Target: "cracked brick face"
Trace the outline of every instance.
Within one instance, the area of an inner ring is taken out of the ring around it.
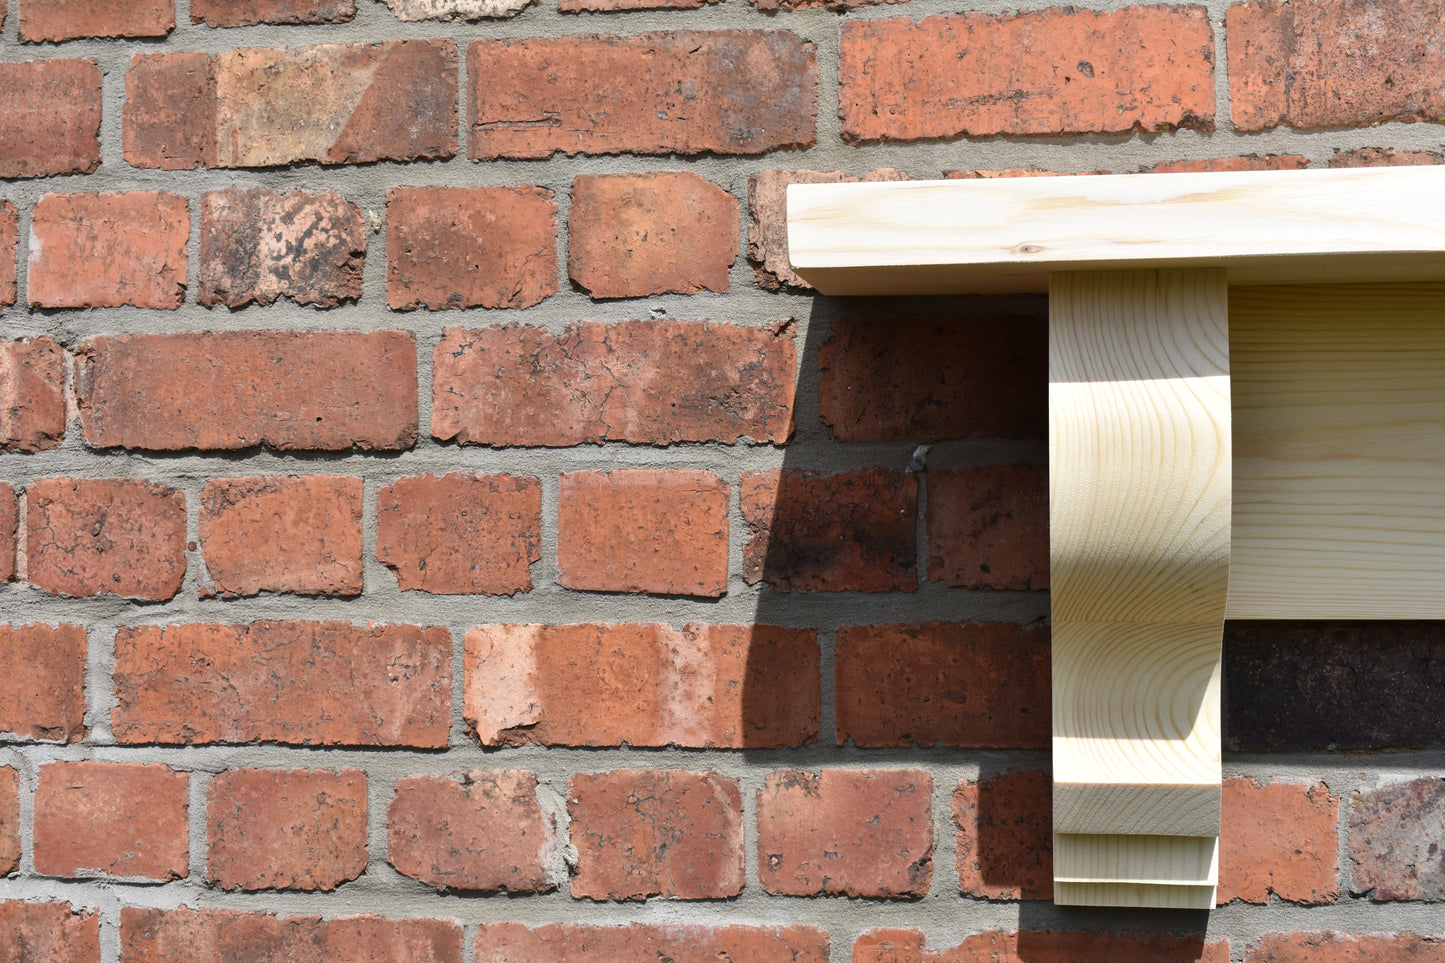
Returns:
[[[85,694],[84,684],[88,634],[82,625],[64,623],[54,625],[36,624],[0,626],[0,665],[25,666],[25,671],[0,673],[0,731],[38,740],[66,742],[79,741],[84,735]]]

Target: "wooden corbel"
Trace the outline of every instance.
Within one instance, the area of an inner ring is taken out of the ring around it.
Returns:
[[[825,295],[882,295],[1048,291],[1055,901],[1066,904],[1210,909],[1217,884],[1221,788],[1220,713],[1221,634],[1225,618],[1445,618],[1445,168],[1420,168],[1109,176],[791,186],[788,193],[788,237],[793,269]]]

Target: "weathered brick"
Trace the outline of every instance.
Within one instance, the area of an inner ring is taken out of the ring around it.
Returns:
[[[0,665],[23,666],[25,671],[0,673],[0,731],[34,739],[73,742],[83,738],[85,705],[84,680],[88,637],[84,626],[65,623],[55,626],[38,623],[18,626],[7,624],[0,627]]]
[[[0,451],[9,452],[17,451],[32,452],[53,449],[60,445],[66,429],[67,415],[64,391],[65,361],[63,349],[50,338],[41,337],[16,341],[0,341],[0,401]]]
[[[813,744],[820,733],[820,653],[815,630],[761,625],[707,625],[691,622],[679,630],[661,624],[593,624],[559,626],[487,625],[466,632],[464,713],[471,734],[486,746],[535,744],[663,746],[672,744],[692,748],[779,748]]]
[[[961,748],[1048,748],[1050,736],[1050,632],[1046,625],[1022,627],[1009,623],[926,623],[841,626],[835,641],[837,740],[841,746],[851,739],[856,746],[873,747],[941,744]]]
[[[945,179],[990,179],[1024,177],[1089,176],[1108,174],[1104,170],[1076,172],[1047,170],[1036,168],[1006,168],[1004,169],[968,169],[948,170],[944,172]]]
[[[1105,12],[1065,7],[1008,15],[972,13],[845,22],[840,28],[839,93],[843,140],[849,143],[999,135],[1045,135],[1214,128],[1214,40],[1204,6],[1136,5]]]
[[[933,829],[931,814],[932,777],[920,770],[825,770],[819,775],[789,770],[771,772],[757,797],[758,873],[763,890],[778,895],[844,894],[856,897],[920,897],[927,894],[932,878]]]
[[[19,63],[0,63],[0,178],[18,178],[93,172],[99,165],[99,130],[101,118],[101,71],[95,59],[49,59]]]
[[[902,3],[908,0],[750,0],[759,11],[770,13],[780,10],[789,10],[825,9],[835,12],[841,13],[860,8],[877,5]]]
[[[1248,948],[1244,957],[1245,963],[1440,963],[1445,960],[1445,940],[1434,936],[1423,936],[1412,933],[1384,933],[1359,936],[1333,932],[1266,932],[1256,945]]]
[[[46,41],[57,42],[86,37],[165,37],[175,26],[174,0],[45,0],[18,0],[18,35],[22,42],[38,43]]]
[[[711,772],[699,773],[677,770],[624,770],[574,776],[569,785],[570,840],[577,850],[577,867],[571,883],[572,897],[599,900],[632,900],[658,896],[681,899],[727,898],[740,894],[744,880],[744,845],[741,792],[737,781]]]
[[[387,815],[389,861],[398,871],[436,888],[439,892],[464,891],[523,893],[547,892],[556,888],[547,871],[557,846],[555,818],[542,812],[537,797],[537,781],[531,772],[515,770],[475,770],[442,776],[410,776],[399,779]]]
[[[776,469],[743,473],[740,483],[741,511],[750,533],[743,555],[743,577],[750,584],[766,582],[772,590],[889,592],[916,590],[916,538],[917,484],[914,475],[878,468],[828,475],[801,469]]]
[[[77,909],[67,902],[24,902],[16,900],[0,902],[0,960],[8,963],[100,963],[99,915],[92,909]],[[3,7],[0,7],[0,22],[3,22]]]
[[[18,239],[18,208],[11,202],[0,198],[0,309],[15,303],[17,291],[16,258]]]
[[[747,926],[651,925],[639,923],[609,927],[579,924],[557,923],[530,928],[520,923],[481,923],[474,944],[476,960],[505,960],[509,963],[595,963],[626,960],[665,960],[674,963],[712,963],[723,960],[751,963],[825,963],[829,958],[829,939],[826,930],[807,926]]]
[[[182,907],[172,910],[126,907],[120,913],[120,959],[128,963],[183,963],[245,959],[325,963],[461,963],[462,926],[450,920],[422,919],[389,920],[374,916],[346,916],[325,920],[318,916],[277,917],[266,913]]]
[[[1337,151],[1329,161],[1329,168],[1383,167],[1406,166],[1428,166],[1445,164],[1445,155],[1437,151],[1401,150],[1378,148],[1364,148],[1352,150]]]
[[[1162,162],[1145,168],[1148,173],[1222,172],[1274,170],[1299,170],[1309,167],[1309,159],[1300,155],[1252,155],[1246,156]]]
[[[184,169],[218,166],[218,146],[216,140],[216,79],[212,58],[204,53],[187,51],[133,56],[127,76],[122,131],[123,155],[127,163],[137,168]]]
[[[618,470],[561,473],[558,513],[557,581],[567,589],[720,597],[727,589],[729,528],[728,517],[729,486],[710,472],[679,470]]]
[[[282,295],[300,303],[327,309],[361,297],[366,245],[366,222],[359,208],[334,191],[311,194],[300,191],[280,192],[262,189],[232,189],[207,193],[201,202],[201,258],[198,302],[207,308],[219,303],[234,309],[253,303],[269,305]]]
[[[545,158],[560,150],[569,154],[759,154],[778,149],[810,147],[816,142],[817,64],[814,45],[787,31],[724,30],[657,32],[628,37],[590,36],[474,41],[468,48],[469,117],[468,152],[471,159]],[[598,87],[596,77],[626,77],[628,82]]]
[[[367,776],[360,770],[277,770],[242,769],[223,772],[211,779],[207,791],[207,882],[223,889],[330,890],[361,875],[367,864]]]
[[[1226,18],[1231,114],[1235,127],[1252,132],[1284,126],[1302,129],[1364,127],[1387,121],[1445,121],[1445,93],[1439,81],[1445,69],[1445,6],[1438,0],[1400,0],[1388,4],[1370,0],[1252,0],[1230,6]]]
[[[529,186],[512,187],[394,187],[387,194],[387,296],[391,309],[526,308],[557,292],[557,206],[550,190]]]
[[[19,773],[14,767],[0,767],[0,876],[6,876],[18,870],[21,856],[19,794]],[[0,959],[5,952],[4,945],[0,941]]]
[[[935,951],[926,950],[923,934],[917,930],[871,929],[859,936],[853,946],[852,963],[1026,963],[1073,963],[1084,960],[1097,960],[1112,963],[1229,963],[1231,958],[1228,940],[1205,943],[1202,935],[1179,935],[1174,933],[1081,931],[987,931],[966,937],[957,947]]]
[[[512,17],[537,0],[386,0],[388,7],[401,21],[437,20],[448,21],[474,21],[483,19]]]
[[[783,443],[791,436],[796,377],[796,337],[791,321],[769,326],[662,321],[625,321],[617,323],[580,322],[555,335],[540,327],[505,325],[474,330],[448,329],[434,352],[432,423],[433,437],[461,444],[556,447],[610,441],[662,445],[680,442]]]
[[[320,476],[214,479],[202,491],[198,535],[205,568],[200,585],[200,597],[236,598],[272,591],[311,595],[356,596],[362,592],[362,478]]]
[[[12,581],[16,578],[17,542],[19,531],[19,501],[13,487],[7,482],[0,482],[0,582]]]
[[[114,680],[116,704],[111,716],[113,734],[120,743],[190,744],[266,742],[303,745],[446,747],[450,720],[452,639],[446,629],[401,625],[356,626],[337,622],[260,622],[242,625],[182,624],[123,627],[116,633]]]
[[[58,478],[35,481],[27,488],[26,543],[29,582],[53,595],[84,597],[111,594],[144,601],[165,601],[179,592],[186,570],[186,506],[183,494],[170,486],[130,479],[96,480]]]
[[[811,286],[794,272],[789,258],[786,211],[786,189],[789,184],[842,183],[907,180],[907,175],[892,169],[878,169],[861,178],[839,172],[801,171],[766,171],[752,175],[749,180],[749,225],[747,255],[754,266],[755,279],[758,285],[768,290],[798,289],[811,290]]]
[[[1349,853],[1353,868],[1353,893],[1370,895],[1375,901],[1417,900],[1437,902],[1445,899],[1445,862],[1440,851],[1445,842],[1445,778],[1425,777],[1405,782],[1392,783],[1360,794],[1354,799],[1349,818]]]
[[[164,881],[183,878],[188,874],[188,775],[159,764],[136,764],[97,762],[55,762],[40,766],[34,800],[33,853],[36,874],[73,878],[99,873],[113,877]]]
[[[354,18],[356,11],[356,0],[190,0],[190,19],[193,24],[204,23],[211,27],[220,28],[267,24],[303,24],[348,22]]]
[[[699,9],[722,0],[558,0],[558,10],[563,13],[606,12],[651,9]]]
[[[960,892],[967,896],[997,900],[1052,900],[1052,782],[1047,774],[1030,769],[985,777],[975,782],[960,781],[953,795],[952,812],[956,830],[956,859]]]
[[[1234,778],[1223,781],[1223,806],[1217,901],[1221,905],[1235,899],[1258,904],[1268,904],[1271,893],[1286,901],[1318,906],[1335,901],[1339,897],[1338,824],[1339,804],[1323,783],[1301,784],[1278,783],[1272,780],[1262,785],[1249,778]]]
[[[465,594],[508,595],[532,590],[529,565],[541,559],[541,484],[535,477],[458,472],[443,476],[427,475],[401,478],[379,490],[376,508],[376,551],[378,559],[396,574],[399,588],[446,595]]]
[[[87,339],[77,352],[77,394],[85,440],[93,446],[156,450],[233,450],[264,444],[280,450],[402,450],[415,444],[417,429],[416,345],[412,333],[399,331],[241,331],[166,335],[122,335]]]
[[[32,216],[28,276],[28,302],[46,308],[85,308],[126,306],[175,309],[181,305],[186,285],[190,223],[189,204],[184,197],[166,192],[141,191],[115,194],[46,194],[36,203]]]
[[[717,185],[687,171],[648,174],[581,175],[573,180],[568,226],[569,275],[573,283],[596,299],[638,297],[667,293],[728,292],[729,271],[738,254],[738,205],[736,199]]]
[[[1025,306],[982,313],[971,311],[939,320],[857,318],[833,322],[833,335],[820,345],[819,415],[836,441],[894,441],[908,437],[932,441],[976,435],[990,437],[1044,436],[1047,429],[1047,312],[1042,301],[1035,312]]]
[[[1016,465],[995,466],[929,472],[928,477],[927,533],[928,547],[928,579],[967,589],[1040,590],[1049,589],[1048,468]]]

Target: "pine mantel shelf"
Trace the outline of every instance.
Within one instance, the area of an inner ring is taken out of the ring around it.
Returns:
[[[1208,908],[1214,904],[1220,824],[1219,658],[1224,618],[1445,618],[1445,167],[1068,177],[790,186],[788,190],[788,244],[794,270],[828,296],[1049,291],[1050,531],[1053,703],[1055,900],[1068,904]]]

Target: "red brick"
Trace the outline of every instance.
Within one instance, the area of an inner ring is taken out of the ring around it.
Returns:
[[[1229,6],[1226,18],[1231,114],[1235,127],[1253,132],[1281,126],[1309,129],[1371,126],[1386,121],[1445,121],[1445,93],[1439,81],[1445,69],[1445,7],[1437,0],[1400,0],[1391,4],[1367,0],[1254,0]]]
[[[820,731],[820,653],[815,630],[761,625],[685,625],[680,631],[661,624],[592,625],[489,625],[466,632],[464,712],[470,733],[485,746],[536,744],[578,746],[682,746],[692,748],[780,748],[814,744]]]
[[[134,55],[127,76],[122,131],[123,155],[127,163],[137,168],[186,169],[218,166],[218,146],[216,140],[216,81],[212,57],[199,51]]]
[[[442,776],[410,776],[399,779],[387,815],[389,861],[398,871],[436,888],[439,892],[464,891],[523,893],[549,892],[556,888],[547,871],[556,851],[556,819],[543,813],[537,798],[537,782],[531,771],[475,770]]]
[[[200,588],[201,597],[237,598],[272,591],[311,595],[358,596],[362,591],[362,516],[363,484],[361,478],[302,476],[216,479],[207,483],[202,494],[199,522],[199,543],[205,566]]]
[[[737,781],[714,773],[697,773],[678,770],[625,770],[574,776],[569,787],[570,838],[577,851],[577,867],[571,883],[571,896],[596,900],[634,900],[657,896],[689,900],[733,897],[742,891],[744,879],[744,846],[741,793]]]
[[[557,582],[568,589],[720,597],[727,589],[729,529],[728,514],[729,486],[710,473],[699,471],[618,470],[561,473],[558,513]]]
[[[36,203],[32,217],[28,277],[28,302],[46,308],[85,308],[127,306],[176,310],[181,305],[186,285],[190,224],[189,203],[179,195],[150,190],[115,194],[46,194]]]
[[[790,469],[744,472],[740,482],[741,511],[750,535],[743,554],[743,577],[750,585],[763,581],[773,590],[889,592],[916,590],[916,538],[917,484],[913,475],[875,468],[830,475],[808,470]]]
[[[1329,168],[1383,167],[1406,166],[1428,166],[1445,164],[1445,154],[1433,151],[1401,150],[1378,148],[1364,148],[1336,152],[1329,161]]]
[[[350,22],[356,14],[356,0],[190,0],[190,19],[193,24],[204,23],[213,28],[235,27],[262,24],[305,24]]]
[[[461,963],[462,926],[450,920],[418,919],[390,920],[372,916],[351,916],[324,920],[318,916],[277,917],[264,913],[182,907],[172,910],[126,907],[120,912],[120,959],[126,963],[184,963],[246,959],[308,963],[323,961],[327,963]]]
[[[1445,941],[1437,937],[1405,933],[1375,934],[1359,936],[1333,932],[1266,932],[1256,945],[1248,948],[1244,956],[1245,963],[1440,963],[1445,960]]]
[[[680,442],[783,443],[791,436],[796,378],[796,335],[791,321],[769,326],[660,321],[625,321],[617,323],[580,322],[555,335],[540,327],[505,325],[474,330],[448,329],[434,352],[432,430],[438,440],[498,447],[537,445],[556,447],[610,441],[662,445]]]
[[[84,626],[65,623],[55,626],[37,623],[17,626],[9,624],[0,626],[0,665],[25,666],[25,672],[0,672],[0,731],[39,740],[74,742],[84,737],[85,692],[84,681],[87,652],[87,636]]]
[[[468,154],[474,160],[547,157],[560,150],[569,154],[759,154],[778,149],[811,147],[816,141],[817,65],[814,45],[787,31],[722,30],[647,33],[631,37],[589,36],[474,41],[468,48]],[[626,77],[628,82],[598,86],[597,77]]]
[[[1268,904],[1271,893],[1283,900],[1308,905],[1324,905],[1339,898],[1338,822],[1339,804],[1323,783],[1301,784],[1276,783],[1273,779],[1263,785],[1248,777],[1224,780],[1217,900],[1221,905],[1235,899],[1258,904]]]
[[[19,773],[14,767],[0,767],[0,876],[10,875],[19,869],[21,853],[19,796]],[[2,942],[0,944],[0,960],[5,952]]]
[[[0,340],[0,452],[33,452],[58,448],[63,439],[68,418],[65,395],[65,358],[63,349],[50,338],[41,337],[10,342]]]
[[[943,744],[955,748],[1048,748],[1050,736],[1050,632],[1046,625],[1023,627],[1008,623],[926,623],[840,626],[836,637],[837,743],[873,747]]]
[[[1052,782],[1048,775],[1036,770],[1006,772],[972,782],[960,781],[953,795],[952,812],[956,830],[956,859],[960,891],[966,896],[997,900],[1052,900]]]
[[[61,478],[36,481],[27,488],[26,541],[30,584],[58,596],[85,597],[109,594],[145,601],[165,601],[179,592],[186,570],[186,507],[184,495],[169,486],[132,479],[98,480]]]
[[[367,780],[362,770],[277,770],[244,769],[222,772],[210,781],[207,794],[207,882],[223,889],[330,890],[361,875],[367,864]]]
[[[651,9],[699,9],[722,0],[558,0],[558,11],[564,13],[610,12]]]
[[[991,179],[1021,177],[1088,176],[1102,175],[1109,172],[1103,170],[1075,172],[1046,170],[1037,168],[1008,168],[1004,169],[970,169],[948,170],[944,172],[945,179]]]
[[[99,130],[101,118],[101,71],[96,61],[89,59],[50,59],[19,63],[0,63],[0,178],[18,178],[93,172],[99,165]]]
[[[391,309],[525,308],[537,304],[557,291],[557,208],[551,191],[531,186],[487,188],[394,187],[387,194],[387,296]]]
[[[794,10],[825,9],[835,12],[842,13],[855,9],[884,4],[891,4],[907,2],[907,0],[750,0],[759,11],[770,13],[780,10]]]
[[[1309,159],[1299,155],[1252,155],[1247,156],[1161,162],[1144,169],[1149,173],[1224,172],[1274,170],[1299,170],[1309,167]]]
[[[1063,7],[1011,15],[972,13],[846,22],[840,27],[839,96],[844,140],[849,143],[999,135],[1045,135],[1214,128],[1214,40],[1204,6],[1137,5],[1106,12]]]
[[[612,927],[559,923],[530,928],[518,923],[481,923],[474,944],[476,960],[505,960],[509,963],[593,963],[652,960],[676,963],[715,963],[728,960],[737,963],[825,963],[829,958],[829,937],[825,930],[807,926],[746,926],[650,925],[639,923]]]
[[[376,509],[376,550],[378,559],[396,574],[399,588],[447,595],[466,594],[509,595],[532,590],[529,565],[541,559],[541,484],[530,476],[457,472],[441,476],[427,475],[401,478],[379,491]]]
[[[248,190],[230,189],[205,194],[201,206],[201,258],[198,303],[208,307],[219,304],[235,309],[252,303],[268,305],[283,295],[301,304],[329,308],[361,298],[366,245],[366,223],[359,208],[334,191],[313,194],[293,190],[285,194],[260,188]]]
[[[6,482],[0,482],[0,582],[13,581],[16,577],[17,540],[19,525],[19,501],[12,485]]]
[[[770,773],[757,797],[758,873],[763,890],[778,895],[844,894],[856,897],[922,897],[928,892],[932,876],[933,830],[931,812],[932,777],[919,770],[827,770],[817,776],[787,769]]]
[[[56,762],[40,766],[34,800],[33,850],[36,874],[73,878],[94,874],[161,881],[185,878],[188,872],[188,775],[159,764],[133,764],[94,762]]]
[[[988,931],[966,937],[960,945],[946,950],[927,951],[923,934],[917,930],[872,929],[863,933],[853,944],[852,963],[1029,963],[1075,963],[1086,959],[1117,963],[1230,963],[1230,948],[1226,940],[1205,944],[1202,934],[1179,935],[1170,933],[1081,931],[1075,932],[1045,931],[1002,932]]]
[[[416,345],[412,334],[400,331],[238,331],[171,335],[122,335],[87,339],[77,352],[77,393],[85,440],[93,446],[154,450],[235,450],[265,444],[279,450],[394,451],[412,447],[417,435]]]
[[[1048,470],[1040,467],[1009,465],[929,472],[927,495],[928,579],[967,589],[1024,590],[1049,589]]]
[[[17,900],[0,902],[0,961],[7,963],[100,963],[99,917],[94,909],[77,909],[67,902],[24,902]],[[0,22],[3,22],[3,6],[0,6]]]
[[[715,184],[687,171],[648,174],[581,175],[574,179],[568,222],[569,273],[573,283],[595,299],[638,297],[667,293],[728,292],[729,271],[738,253],[738,205],[736,199]]]
[[[1356,796],[1349,816],[1349,853],[1353,868],[1352,893],[1369,895],[1376,901],[1418,900],[1431,902],[1445,900],[1445,863],[1440,852],[1445,836],[1445,778],[1425,777],[1406,782],[1392,783]]]
[[[820,416],[835,441],[893,441],[911,437],[932,441],[976,435],[987,437],[1043,437],[1047,430],[1047,312],[1021,308],[983,313],[970,312],[940,320],[878,319],[863,318],[833,322],[834,335],[820,345],[818,362],[822,375],[819,391]]]
[[[791,184],[832,183],[851,183],[861,181],[888,181],[907,180],[907,175],[892,169],[878,169],[861,178],[839,172],[801,171],[763,171],[749,178],[749,225],[747,255],[753,264],[756,283],[767,290],[801,289],[812,290],[811,286],[794,272],[789,256],[786,211],[786,187]]]
[[[57,42],[86,37],[165,37],[175,26],[174,0],[31,0],[18,0],[18,32],[20,41],[35,43],[46,41]]]
[[[117,703],[111,715],[113,734],[121,744],[185,744],[271,742],[298,745],[401,746],[433,749],[447,746],[450,715],[452,645],[448,630],[407,625],[372,625],[360,627],[338,622],[259,622],[244,625],[182,624],[123,627],[116,633],[114,683]]]
[[[17,289],[16,260],[18,240],[18,209],[11,201],[0,199],[0,308],[15,304]]]

